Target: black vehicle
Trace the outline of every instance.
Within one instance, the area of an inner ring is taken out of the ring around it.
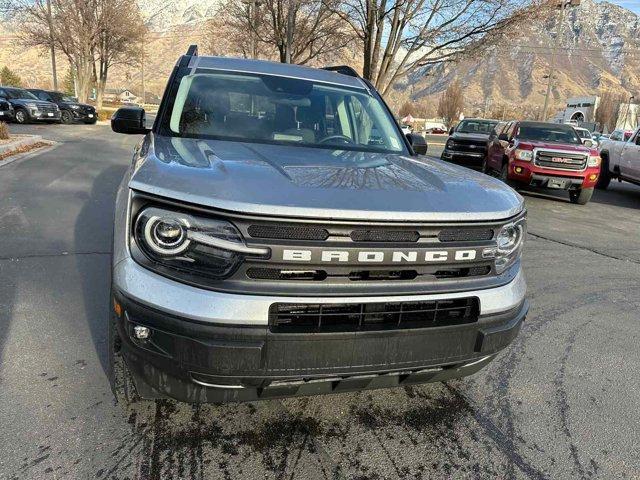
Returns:
[[[38,121],[51,122],[60,122],[61,116],[59,107],[54,103],[40,100],[34,95],[25,89],[13,87],[0,87],[0,98],[5,99],[12,105],[15,111],[14,121],[21,124]]]
[[[14,108],[8,100],[0,97],[0,121],[5,121],[5,122],[14,120],[15,112]]]
[[[37,89],[29,89],[27,90],[41,100],[55,103],[59,107],[61,114],[61,119],[62,123],[67,124],[77,121],[89,124],[94,124],[97,120],[96,112],[94,107],[90,105],[78,102],[76,98],[60,92]]]
[[[486,153],[487,142],[491,133],[499,122],[498,120],[476,119],[465,119],[458,124],[458,126],[450,130],[450,137],[447,141],[446,145],[441,157],[442,160],[448,161],[472,168],[480,169]]]

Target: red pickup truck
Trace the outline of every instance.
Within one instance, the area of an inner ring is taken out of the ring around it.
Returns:
[[[597,150],[587,142],[584,146],[582,140],[571,125],[524,121],[513,121],[491,134],[488,142],[487,151],[483,165],[483,172],[490,174],[495,172],[507,183],[514,187],[521,185],[566,190],[572,203],[584,205],[590,200],[599,177],[601,160]]]

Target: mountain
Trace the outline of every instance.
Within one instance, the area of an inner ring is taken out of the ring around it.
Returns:
[[[582,0],[581,6],[566,10],[561,46],[558,50],[556,79],[552,99],[554,107],[559,107],[570,96],[593,95],[608,89],[627,95],[640,96],[640,17],[631,11],[604,1]],[[553,46],[556,41],[557,17],[534,21],[517,32],[508,32],[503,41],[477,58],[467,59],[456,65],[440,66],[417,72],[399,89],[410,87],[410,97],[415,99],[435,100],[451,82],[457,79],[464,85],[467,105],[478,109],[491,108],[491,104],[532,105],[542,105],[546,91]]]

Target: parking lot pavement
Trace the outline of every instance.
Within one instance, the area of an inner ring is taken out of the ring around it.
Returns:
[[[592,202],[584,207],[569,204],[563,196],[526,192],[530,235],[523,258],[533,308],[514,344],[487,368],[469,379],[417,387],[223,406],[191,406],[168,401],[141,403],[127,409],[115,404],[105,375],[110,249],[114,192],[128,163],[137,137],[117,136],[103,126],[54,126],[14,127],[58,141],[56,149],[0,168],[0,477],[4,479],[245,478],[640,478],[640,360],[638,314],[640,306],[639,187],[613,184],[610,191],[596,193]]]

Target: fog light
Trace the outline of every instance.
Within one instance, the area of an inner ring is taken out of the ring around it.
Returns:
[[[598,175],[596,174],[591,174],[589,177],[590,180],[593,181],[597,179]]]
[[[134,335],[136,339],[143,340],[147,339],[150,337],[151,333],[150,329],[147,327],[146,327],[138,325],[134,326]]]
[[[515,172],[516,173],[518,173],[519,174],[523,172],[523,168],[518,166],[514,168]]]

